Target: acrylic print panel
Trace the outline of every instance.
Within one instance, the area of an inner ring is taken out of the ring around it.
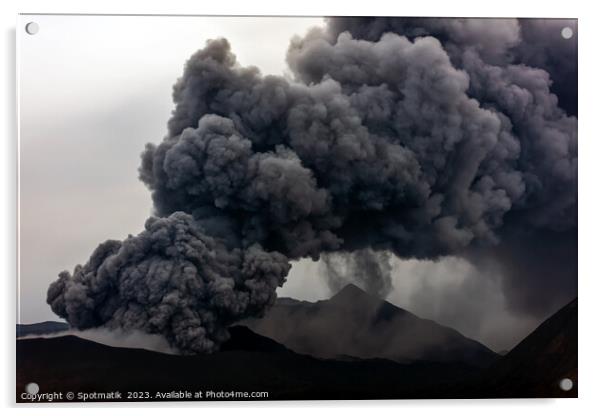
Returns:
[[[17,324],[17,402],[104,401],[577,397],[577,20],[561,19],[366,18],[21,15],[18,25],[20,144],[19,316]]]

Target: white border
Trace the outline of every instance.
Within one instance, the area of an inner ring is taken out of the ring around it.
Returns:
[[[4,373],[0,380],[0,392],[4,406],[14,406],[14,324],[16,320],[16,207],[16,145],[15,30],[16,13],[23,13],[188,14],[221,15],[406,15],[468,16],[579,17],[579,105],[580,109],[579,132],[579,273],[579,324],[579,400],[488,400],[356,402],[299,402],[174,404],[170,403],[147,404],[149,413],[163,413],[165,408],[178,407],[177,412],[193,407],[211,408],[222,407],[232,413],[264,414],[266,410],[305,415],[310,412],[332,412],[336,408],[345,407],[345,413],[365,415],[366,411],[373,408],[379,412],[420,411],[427,414],[472,414],[505,415],[515,411],[546,415],[593,414],[600,411],[598,388],[602,374],[600,363],[602,341],[598,319],[600,315],[601,277],[598,250],[601,234],[599,216],[601,203],[598,166],[602,155],[599,129],[601,91],[598,73],[602,67],[600,57],[600,14],[593,2],[578,2],[506,0],[502,2],[471,2],[467,0],[415,2],[371,0],[367,2],[304,0],[300,2],[266,1],[229,1],[215,2],[175,0],[138,0],[134,1],[110,0],[84,2],[75,0],[29,1],[3,0],[0,4],[4,28],[3,93],[1,117],[4,133],[0,147],[2,174],[1,188],[3,199],[0,227],[5,233],[0,249],[0,264],[6,266],[2,275],[2,329],[5,336],[1,345]],[[55,414],[80,410],[81,406],[56,405],[40,409],[45,413]],[[107,405],[94,404],[85,406],[95,413],[104,413]]]

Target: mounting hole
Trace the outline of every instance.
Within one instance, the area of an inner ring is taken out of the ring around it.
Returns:
[[[39,386],[37,383],[31,382],[33,383],[28,383],[25,387],[26,394],[27,393],[33,395],[37,394],[39,391]]]
[[[573,30],[569,27],[564,27],[561,31],[561,35],[564,39],[568,39],[572,38],[573,34]]]
[[[37,23],[33,22],[30,22],[26,24],[25,29],[26,32],[31,35],[37,34],[39,30],[39,26]]]
[[[559,386],[561,390],[565,391],[569,391],[573,388],[573,384],[572,380],[568,378],[564,378],[559,382]]]

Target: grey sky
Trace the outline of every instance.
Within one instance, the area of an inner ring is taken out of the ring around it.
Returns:
[[[23,35],[19,51],[21,160],[20,177],[20,322],[29,322],[56,319],[45,301],[46,289],[62,269],[72,270],[75,264],[85,262],[98,243],[111,238],[120,239],[140,231],[152,208],[150,194],[136,176],[140,154],[147,142],[158,143],[164,135],[171,110],[171,89],[189,56],[204,45],[207,38],[226,37],[242,65],[256,65],[264,73],[281,74],[287,72],[284,56],[291,36],[304,33],[311,26],[324,24],[320,18],[257,18],[37,16],[21,16],[19,31],[30,21],[38,22],[40,29],[35,36]],[[497,275],[477,276],[470,263],[449,257],[439,262],[394,260],[394,289],[389,298],[392,302],[421,316],[449,325],[497,350],[511,347],[538,324],[534,320],[513,314],[507,310]],[[305,260],[296,263],[279,295],[311,300],[327,298],[331,295],[320,274],[319,263]],[[106,160],[110,160],[111,171],[106,169]]]

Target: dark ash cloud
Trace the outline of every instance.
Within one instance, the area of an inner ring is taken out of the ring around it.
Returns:
[[[139,177],[150,189],[158,218],[150,219],[144,232],[123,242],[111,241],[101,244],[88,263],[62,275],[49,289],[48,300],[54,311],[79,329],[100,326],[131,328],[164,335],[173,346],[186,353],[214,351],[227,336],[227,326],[242,318],[259,315],[273,302],[276,287],[283,284],[292,259],[351,253],[351,266],[378,271],[385,281],[369,283],[378,292],[387,290],[387,270],[373,253],[392,253],[401,258],[436,258],[446,255],[468,256],[474,249],[499,259],[504,235],[514,229],[555,239],[555,234],[576,231],[577,120],[559,106],[547,71],[516,62],[514,52],[521,47],[520,23],[513,21],[487,22],[452,19],[375,19],[330,19],[328,29],[316,29],[292,41],[286,58],[296,80],[261,75],[255,67],[240,67],[226,39],[213,40],[191,57],[173,91],[175,106],[165,139],[159,145],[149,144],[143,154]]]
[[[75,328],[84,329],[102,326],[114,329],[139,330],[164,335],[169,343],[184,352],[214,352],[222,341],[228,339],[227,326],[244,317],[257,314],[275,300],[275,289],[282,284],[290,267],[286,257],[277,253],[267,253],[254,244],[245,250],[235,249],[229,250],[219,241],[207,235],[199,224],[188,214],[178,212],[164,218],[150,218],[145,225],[146,230],[136,236],[131,236],[123,241],[108,241],[98,246],[87,263],[76,267],[72,275],[67,272],[61,273],[59,279],[49,287],[47,300],[54,312],[63,317]]]
[[[577,260],[577,118],[577,21],[568,19],[363,18],[330,18],[327,37],[332,41],[347,31],[354,37],[374,41],[393,33],[417,40],[429,35],[438,38],[454,66],[465,71],[469,78],[468,96],[479,101],[480,106],[494,112],[503,125],[499,140],[506,143],[505,148],[499,146],[493,152],[518,152],[515,162],[521,178],[504,174],[507,188],[522,196],[512,201],[513,208],[504,213],[503,226],[498,231],[495,244],[485,246],[477,241],[460,254],[483,267],[492,261],[504,270],[504,287],[509,305],[513,310],[543,318],[576,296]],[[572,28],[573,37],[567,40],[561,36],[561,30],[566,27]],[[540,296],[543,288],[547,296]]]

